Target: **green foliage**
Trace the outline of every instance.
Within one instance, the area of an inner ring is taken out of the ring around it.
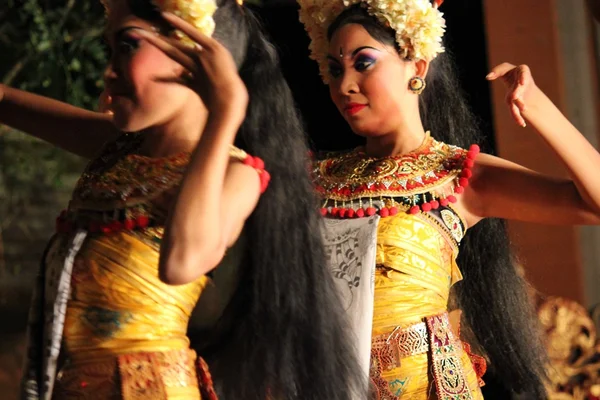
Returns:
[[[103,31],[103,9],[98,0],[5,0],[9,4],[4,12],[0,12],[0,50],[3,54],[0,69],[3,83],[20,88],[67,101],[77,106],[92,107],[102,86],[102,74],[105,62],[105,54],[101,38]]]
[[[0,79],[7,85],[65,101],[71,104],[91,109],[95,107],[103,85],[102,79],[106,58],[102,37],[104,20],[104,12],[99,0],[3,0],[0,12]],[[5,254],[2,250],[2,233],[10,228],[11,235],[17,224],[28,225],[28,220],[20,217],[30,215],[28,210],[31,203],[41,198],[48,199],[54,193],[58,193],[66,181],[72,181],[72,176],[81,170],[83,161],[47,144],[0,125],[0,278]],[[20,232],[32,232],[29,226],[22,226]],[[47,215],[49,223],[53,217]]]

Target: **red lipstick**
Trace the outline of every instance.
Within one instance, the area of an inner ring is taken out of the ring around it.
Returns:
[[[366,104],[352,103],[348,103],[345,107],[345,112],[349,115],[351,116],[356,114],[362,110],[366,107]]]

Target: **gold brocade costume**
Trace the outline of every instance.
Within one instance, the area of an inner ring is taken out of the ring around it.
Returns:
[[[372,324],[359,322],[361,317],[350,315],[359,343],[365,343],[363,338],[370,337],[370,376],[375,400],[424,400],[429,399],[452,400],[482,400],[479,378],[470,357],[477,359],[478,373],[483,374],[482,358],[469,354],[451,327],[448,315],[448,303],[451,286],[463,278],[455,260],[467,226],[451,206],[468,184],[478,147],[473,145],[469,151],[437,141],[427,133],[423,144],[413,152],[395,157],[371,158],[360,149],[349,152],[334,154],[316,162],[313,169],[313,181],[323,201],[321,212],[326,217],[338,219],[337,223],[328,223],[326,237],[335,239],[330,241],[331,266],[335,277],[350,273],[352,268],[362,269],[361,273],[352,271],[358,291],[363,284],[361,276],[372,275],[374,279],[372,291]],[[372,241],[373,258],[366,252],[358,256],[360,246],[342,247],[335,243],[356,229],[357,218],[366,220],[362,227],[375,226],[373,236],[363,235],[361,240]]]
[[[131,234],[123,232],[90,238],[82,247],[73,267],[71,297],[68,303],[63,336],[65,357],[68,361],[59,373],[55,390],[56,398],[128,399],[135,392],[146,392],[146,399],[200,399],[195,366],[196,356],[190,348],[186,333],[189,317],[206,281],[204,277],[195,282],[180,286],[169,286],[158,279],[158,252],[156,248]]]
[[[442,314],[447,311],[450,286],[463,278],[454,260],[455,250],[453,240],[437,223],[421,215],[415,216],[403,213],[396,216],[382,219],[378,228],[375,286],[373,337],[390,334],[399,327],[406,327],[422,321],[426,317]],[[418,354],[402,357],[398,367],[382,371],[381,376],[387,383],[391,394],[404,399],[429,399],[436,392],[430,371],[431,363],[429,351]],[[474,371],[468,353],[458,348],[459,355],[467,385],[473,399],[482,399],[477,376]],[[387,398],[381,394],[381,399]]]
[[[166,210],[173,190],[180,182],[189,159],[187,154],[155,159],[134,154],[141,143],[141,136],[125,135],[104,149],[102,155],[90,163],[76,187],[69,208],[57,221],[58,235],[49,247],[45,260],[48,280],[68,262],[70,244],[81,230],[88,232],[71,262],[70,287],[67,301],[55,382],[50,388],[53,399],[99,399],[195,400],[206,399],[200,393],[198,378],[205,379],[203,364],[199,363],[186,335],[190,315],[207,281],[206,276],[186,285],[170,286],[159,279],[159,250]],[[56,318],[55,326],[60,326],[60,318]]]

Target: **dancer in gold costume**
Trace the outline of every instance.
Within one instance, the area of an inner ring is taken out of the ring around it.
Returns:
[[[45,253],[32,305],[29,332],[29,347],[23,381],[23,399],[214,399],[218,393],[224,399],[350,399],[360,388],[354,354],[330,274],[325,268],[314,195],[306,167],[306,143],[294,105],[271,45],[267,42],[251,12],[234,0],[182,0],[167,2],[144,0],[107,0],[107,38],[112,52],[105,76],[108,114],[93,113],[6,87],[0,91],[0,120],[91,160],[77,184],[68,207],[57,219],[56,232]],[[202,326],[219,334],[206,357],[213,373],[191,348],[186,334],[190,315],[200,296],[210,292],[209,299],[200,301]]]
[[[552,148],[571,174],[571,179],[552,178],[479,151],[477,126],[462,96],[443,47],[444,20],[439,9],[442,0],[300,0],[300,17],[310,37],[312,57],[317,61],[334,103],[355,133],[367,139],[364,146],[351,151],[323,155],[314,164],[314,182],[323,202],[321,212],[326,218],[325,238],[332,272],[339,283],[352,320],[365,373],[369,373],[374,399],[404,399],[482,399],[482,378],[488,360],[496,377],[510,391],[529,399],[544,399],[544,355],[524,282],[517,275],[511,259],[503,224],[495,217],[542,223],[600,224],[600,186],[594,171],[600,168],[600,155],[536,86],[528,67],[503,64],[495,67],[486,79],[502,79],[507,86],[509,108],[516,122],[523,127],[527,121]],[[458,307],[463,312],[463,326],[448,313]],[[483,355],[475,355],[465,338]]]

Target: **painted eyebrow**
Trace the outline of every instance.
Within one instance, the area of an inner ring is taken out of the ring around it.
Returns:
[[[380,51],[380,50],[374,47],[370,46],[361,46],[356,49],[351,53],[351,57],[353,58],[361,51],[365,49],[371,49],[376,51]],[[328,53],[327,58],[328,60],[333,61],[339,64],[339,60],[335,57],[329,54]]]

